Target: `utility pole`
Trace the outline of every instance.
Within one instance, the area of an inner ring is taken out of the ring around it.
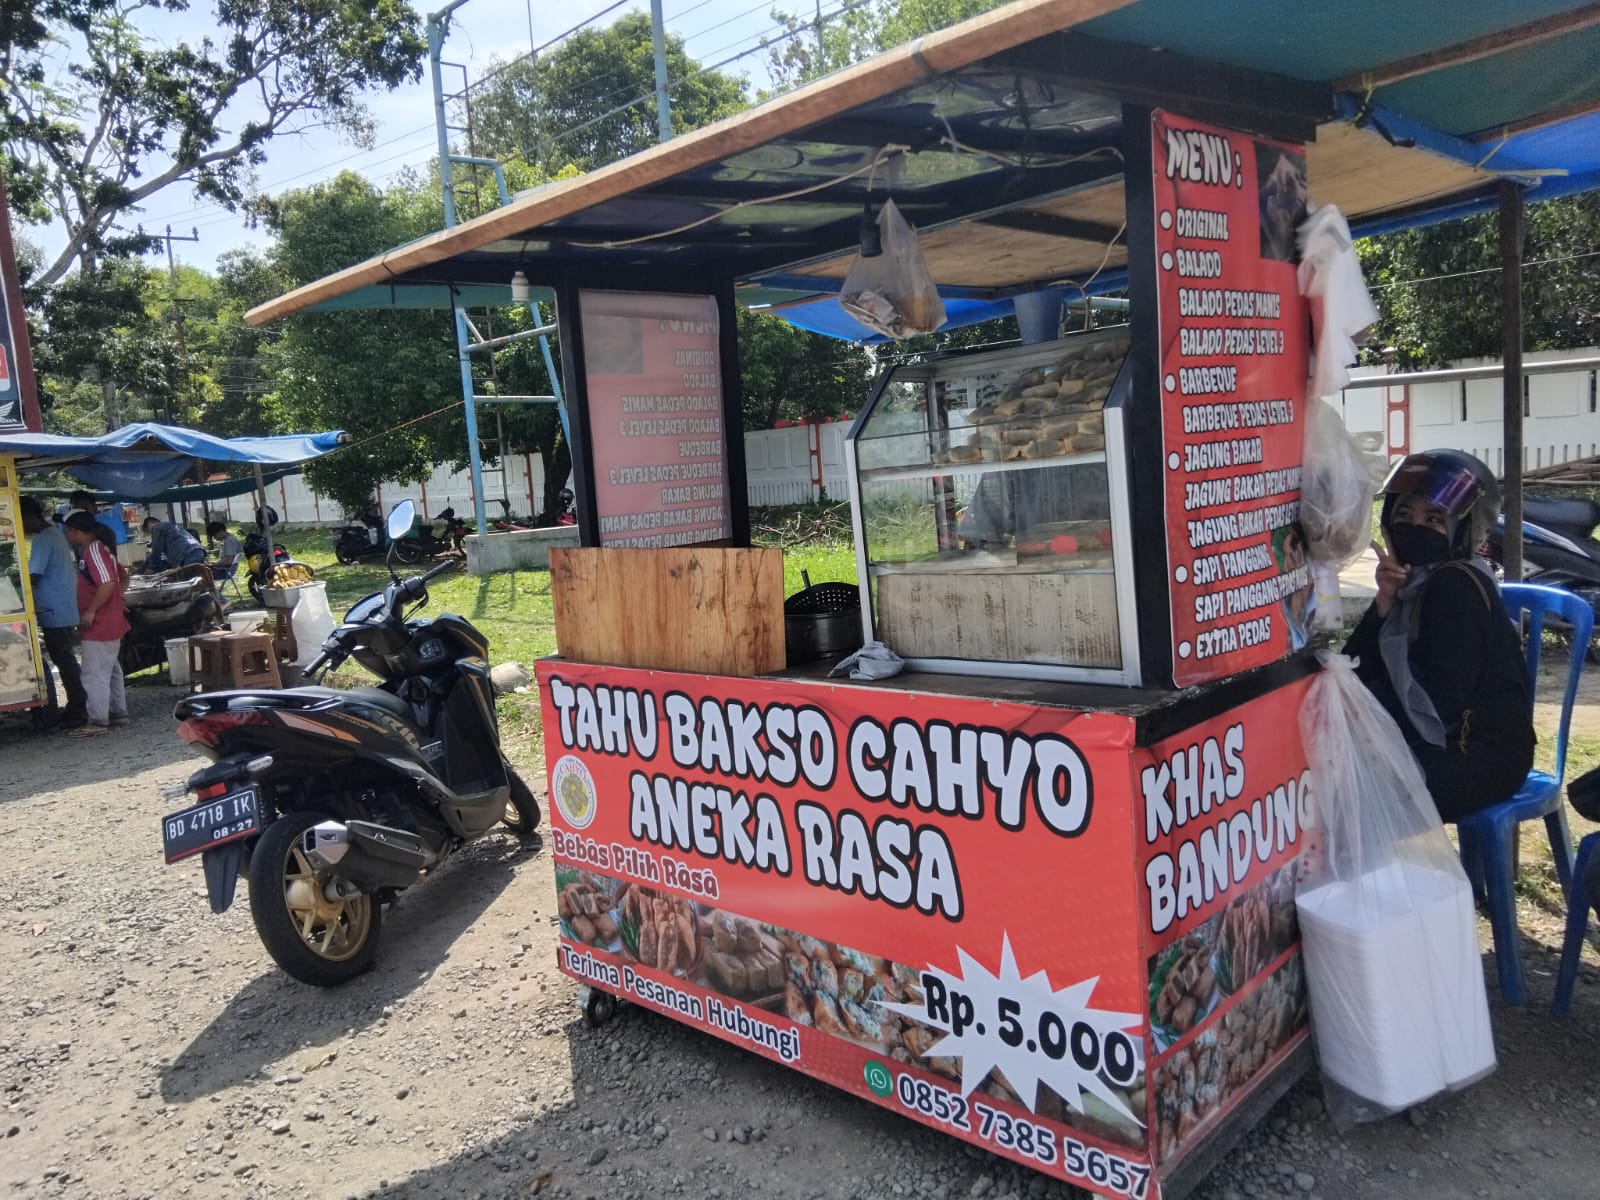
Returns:
[[[173,246],[174,241],[192,242],[197,243],[199,239],[197,227],[191,229],[191,235],[173,235],[172,227],[167,225],[164,235],[159,235],[165,243],[169,269],[170,299],[173,310],[177,336],[180,362],[186,357],[186,327],[183,307],[184,299],[180,298]],[[169,400],[166,418],[169,424],[174,422],[174,414]]]
[[[671,139],[670,105],[667,89],[667,76],[663,8],[662,0],[651,0],[651,11],[655,88],[659,141],[663,143]]]

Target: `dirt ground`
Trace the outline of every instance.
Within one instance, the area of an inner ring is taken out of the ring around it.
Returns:
[[[658,1017],[628,1008],[599,1033],[582,1024],[573,983],[555,971],[555,911],[550,858],[543,845],[497,834],[473,846],[386,916],[378,969],[335,992],[293,984],[266,959],[242,903],[220,917],[208,912],[199,861],[164,867],[158,838],[162,785],[183,780],[195,762],[173,736],[170,689],[148,685],[132,690],[135,728],[87,743],[35,737],[25,721],[0,721],[0,967],[0,1181],[7,1195],[91,1197],[451,1196],[705,1197],[1072,1196],[1070,1190]],[[1524,905],[1525,960],[1534,999],[1524,1011],[1493,1007],[1501,1068],[1480,1086],[1428,1108],[1339,1136],[1324,1113],[1314,1073],[1226,1158],[1196,1194],[1214,1200],[1273,1195],[1333,1198],[1594,1197],[1600,1184],[1600,985],[1591,959],[1569,1021],[1547,1016],[1559,931],[1550,912]],[[1600,685],[1590,682],[1588,722],[1600,733]]]

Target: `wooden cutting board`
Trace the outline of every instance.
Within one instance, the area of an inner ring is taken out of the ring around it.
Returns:
[[[702,547],[661,548],[551,547],[550,572],[558,654],[573,661],[749,677],[783,669],[786,663],[781,549]]]

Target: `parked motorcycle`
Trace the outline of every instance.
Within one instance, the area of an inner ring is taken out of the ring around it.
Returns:
[[[571,488],[562,488],[558,494],[555,506],[540,515],[535,521],[535,526],[542,528],[574,526],[578,523],[575,512],[575,495]]]
[[[428,582],[457,566],[454,560],[407,579],[399,578],[353,605],[307,670],[314,680],[351,658],[379,678],[379,687],[223,691],[187,697],[176,706],[180,737],[213,760],[167,796],[193,795],[193,802],[162,820],[166,862],[202,855],[211,908],[220,913],[232,905],[238,873],[245,871],[252,918],[262,943],[281,968],[301,982],[327,987],[365,971],[374,960],[384,904],[437,870],[453,852],[503,822],[519,834],[532,834],[542,818],[536,798],[501,752],[485,637],[468,620],[450,614],[410,619],[428,601]],[[390,539],[396,546],[414,519],[411,501],[402,501],[387,519]]]
[[[1581,596],[1595,611],[1600,625],[1600,541],[1594,536],[1600,524],[1600,503],[1584,498],[1549,499],[1540,497],[1523,497],[1523,560],[1534,569],[1524,575],[1525,582],[1563,589]],[[1491,533],[1489,541],[1490,558],[1503,567],[1503,516]],[[1588,653],[1590,661],[1600,661],[1600,655],[1592,641]]]
[[[358,515],[357,521],[334,527],[331,532],[332,547],[336,560],[346,566],[366,559],[385,557],[388,552],[389,542],[382,517],[375,508],[369,506]]]
[[[435,534],[432,521],[416,522],[399,537],[390,536],[395,546],[395,557],[400,563],[413,564],[442,555],[459,555],[462,551],[462,543],[470,530],[468,524],[456,515],[453,508],[447,507],[437,515],[443,526],[443,535]]]

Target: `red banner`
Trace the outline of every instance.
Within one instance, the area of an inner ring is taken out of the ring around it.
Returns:
[[[582,291],[579,299],[594,486],[603,545],[658,547],[719,540],[731,536],[724,437],[718,307],[714,296]]]
[[[1302,853],[1312,846],[1310,777],[1295,718],[1310,681],[1305,678],[1135,754],[1140,813],[1142,934],[1148,961],[1148,1010],[1152,1074],[1150,1126],[1158,1159],[1165,1167],[1189,1149],[1245,1095],[1253,1081],[1296,1045],[1308,1018],[1294,899],[1295,875]]]
[[[1152,121],[1166,515],[1174,684],[1187,686],[1230,675],[1281,658],[1307,641],[1314,592],[1298,520],[1303,427],[1302,398],[1308,371],[1309,316],[1296,284],[1295,230],[1305,211],[1306,161],[1299,147],[1264,141],[1157,110]]]
[[[539,664],[561,929],[560,963],[565,972],[1056,1177],[1109,1195],[1153,1196],[1145,1078],[1148,996],[1130,761],[1133,722],[1124,716],[841,686],[720,678],[547,662]]]

